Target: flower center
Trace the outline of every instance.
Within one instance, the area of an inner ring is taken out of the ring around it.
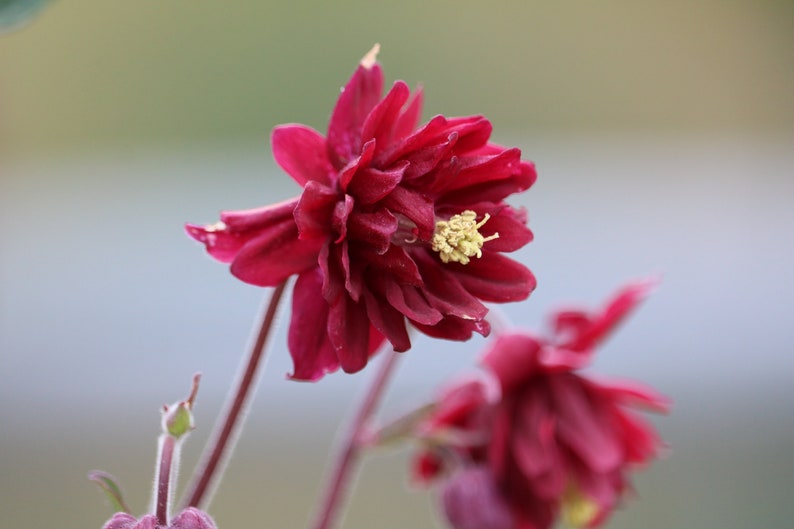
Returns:
[[[479,224],[476,220],[476,212],[467,210],[459,214],[454,215],[447,221],[437,221],[432,241],[432,249],[437,252],[444,263],[452,262],[459,262],[464,265],[468,264],[471,257],[481,258],[484,243],[499,237],[498,232],[485,238],[477,231],[489,220],[490,216],[487,212]]]
[[[582,494],[577,487],[569,485],[564,494],[562,500],[562,517],[565,524],[569,526],[578,528],[588,526],[596,517],[599,513],[600,509],[598,503]]]

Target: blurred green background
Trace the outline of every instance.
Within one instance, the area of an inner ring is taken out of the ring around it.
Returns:
[[[84,475],[95,467],[117,474],[135,510],[144,512],[153,469],[159,405],[184,396],[193,371],[205,372],[197,407],[198,429],[186,448],[183,474],[189,472],[222,400],[263,292],[235,281],[181,233],[182,222],[214,222],[219,209],[242,209],[292,196],[298,190],[272,163],[267,134],[279,122],[302,122],[324,131],[334,100],[361,56],[378,41],[387,78],[425,85],[425,116],[485,114],[493,121],[495,142],[518,145],[539,166],[540,182],[516,203],[527,206],[537,239],[518,255],[538,274],[539,288],[529,301],[505,308],[506,315],[521,326],[538,327],[547,308],[565,300],[597,305],[623,279],[662,272],[664,285],[605,349],[595,367],[598,372],[644,379],[675,399],[674,414],[656,421],[672,448],[671,456],[637,479],[638,496],[614,517],[611,528],[789,528],[794,518],[794,385],[794,276],[794,207],[794,3],[789,1],[495,2],[256,2],[59,0],[51,3],[26,25],[0,36],[0,467],[0,527],[99,527],[111,513]],[[221,527],[301,527],[309,517],[334,435],[369,374],[332,376],[315,386],[286,382],[290,366],[282,333],[276,336],[267,371],[236,456],[210,510]],[[404,450],[368,458],[344,527],[444,527],[434,514],[433,496],[407,488]],[[483,340],[459,346],[417,339],[384,406],[387,418],[425,402],[439,382],[470,367]]]

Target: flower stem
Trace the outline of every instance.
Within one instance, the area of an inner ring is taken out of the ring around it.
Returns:
[[[172,471],[177,440],[172,435],[162,434],[160,442],[161,442],[158,463],[158,469],[156,487],[156,500],[155,510],[158,526],[166,527],[169,522],[169,515],[172,478]]]
[[[327,529],[332,528],[343,499],[348,489],[354,468],[358,460],[362,446],[363,437],[366,432],[367,423],[384,394],[389,378],[393,371],[399,353],[389,351],[381,362],[379,369],[369,387],[362,403],[353,419],[345,436],[342,440],[342,444],[334,460],[334,466],[323,493],[319,511],[310,527],[312,529]]]
[[[201,507],[209,502],[210,491],[222,469],[236,441],[234,434],[240,428],[247,402],[256,387],[256,375],[264,353],[266,343],[273,324],[279,303],[286,285],[286,280],[274,289],[267,308],[263,315],[256,338],[250,349],[234,388],[230,393],[223,411],[206,446],[200,462],[189,483],[185,495],[185,507]]]

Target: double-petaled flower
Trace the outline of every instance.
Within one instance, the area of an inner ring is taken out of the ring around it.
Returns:
[[[247,211],[223,212],[219,223],[206,226],[187,225],[188,234],[204,244],[212,257],[231,264],[231,273],[245,282],[261,286],[276,286],[295,274],[288,344],[294,363],[293,379],[315,380],[341,367],[346,373],[361,370],[385,338],[397,352],[411,348],[405,321],[429,336],[465,341],[475,332],[488,335],[485,303],[524,300],[535,287],[535,279],[526,267],[502,255],[520,248],[532,239],[525,211],[508,206],[503,199],[530,187],[537,178],[533,164],[521,160],[520,150],[490,144],[491,123],[482,116],[451,118],[437,116],[417,129],[423,95],[419,91],[411,99],[408,85],[398,80],[383,97],[383,73],[375,58],[377,46],[362,61],[336,101],[326,136],[306,126],[293,124],[276,127],[271,136],[275,161],[304,189],[299,196],[281,203]]]
[[[484,379],[462,381],[446,389],[432,414],[422,424],[417,433],[427,443],[416,459],[414,474],[422,482],[447,475],[443,498],[447,517],[456,529],[469,529],[480,525],[498,529],[547,529],[561,515],[573,526],[594,527],[606,519],[630,484],[629,471],[655,457],[662,443],[654,429],[633,408],[666,412],[669,401],[651,389],[637,383],[600,381],[576,371],[589,362],[598,344],[648,293],[649,282],[628,285],[600,311],[593,313],[574,310],[554,314],[552,337],[543,338],[527,333],[508,333],[497,338],[488,348],[482,361],[486,371]]]

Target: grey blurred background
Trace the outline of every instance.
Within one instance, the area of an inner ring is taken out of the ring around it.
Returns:
[[[153,470],[160,405],[184,397],[193,371],[205,373],[196,409],[198,428],[186,447],[182,475],[189,474],[223,399],[265,291],[239,283],[182,234],[183,222],[213,222],[219,210],[252,207],[294,195],[299,189],[274,166],[267,142],[270,129],[279,122],[302,122],[323,131],[336,96],[362,55],[377,41],[389,83],[398,78],[426,87],[426,116],[484,113],[494,122],[494,141],[517,146],[539,167],[539,183],[515,203],[527,206],[536,240],[517,256],[535,271],[540,285],[529,301],[503,308],[515,325],[541,329],[545,312],[561,303],[598,304],[626,279],[661,273],[663,286],[601,350],[593,372],[644,380],[675,399],[673,414],[654,420],[672,447],[670,455],[637,478],[637,494],[609,525],[615,528],[790,528],[794,517],[794,350],[794,236],[794,4],[787,1],[501,2],[242,2],[73,0],[54,2],[28,25],[0,38],[0,527],[100,527],[111,511],[84,475],[98,467],[118,476],[135,511],[145,511]],[[285,381],[290,362],[279,331],[235,458],[210,509],[220,527],[302,527],[308,519],[336,433],[372,373],[336,374],[315,385]],[[366,460],[344,527],[444,527],[435,514],[433,495],[407,487],[406,450],[374,454]],[[471,369],[484,340],[442,345],[420,338],[405,357],[380,415],[389,418],[429,400],[439,382]]]

